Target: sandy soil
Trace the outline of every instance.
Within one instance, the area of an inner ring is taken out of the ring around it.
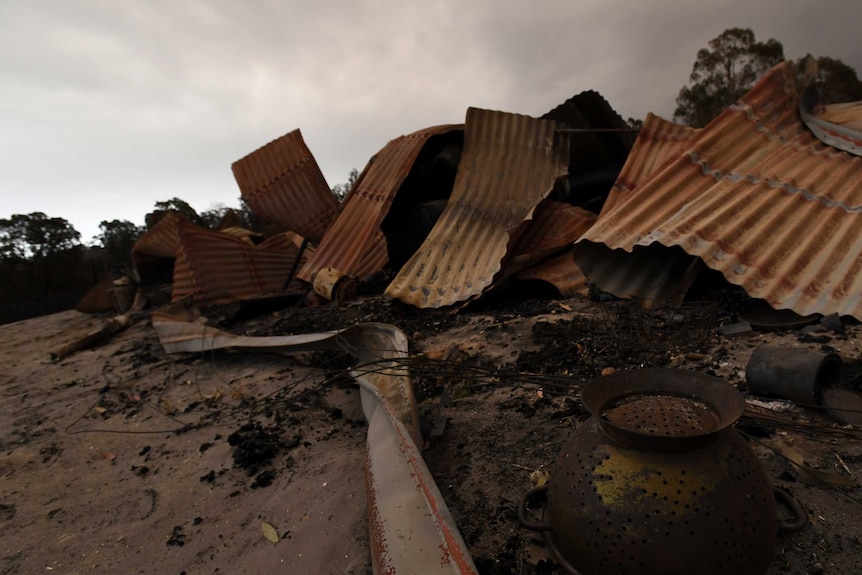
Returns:
[[[92,330],[103,318],[68,312],[0,327],[0,575],[34,573],[370,573],[362,461],[365,427],[355,387],[340,374],[347,360],[331,354],[275,355],[227,353],[205,356],[165,356],[146,317],[102,346],[52,363],[47,352]],[[518,499],[530,488],[529,472],[550,467],[568,437],[587,415],[576,399],[581,384],[606,370],[668,365],[713,372],[735,384],[744,385],[744,369],[752,350],[764,342],[834,350],[851,363],[851,384],[859,384],[854,362],[860,357],[860,326],[848,326],[843,334],[756,334],[728,341],[713,330],[735,313],[732,305],[691,305],[672,311],[642,312],[626,301],[489,299],[458,313],[414,313],[374,297],[332,308],[289,308],[243,323],[213,316],[218,325],[233,332],[260,335],[317,331],[372,320],[393,323],[404,329],[419,360],[412,371],[427,436],[425,458],[482,573],[563,573],[549,558],[539,536],[519,526],[515,511]],[[780,537],[769,574],[856,573],[862,552],[859,496],[854,489],[846,493],[805,483],[789,463],[770,449],[779,442],[793,446],[812,466],[862,480],[862,443],[822,433],[805,435],[746,420],[741,427],[757,437],[754,446],[775,484],[789,489],[800,501],[811,519],[804,532]],[[826,415],[795,407],[795,416],[829,425]],[[263,523],[273,526],[281,539],[275,544],[264,536]]]
[[[327,386],[310,398],[290,401],[277,392],[310,384],[309,369],[294,359],[268,356],[224,355],[216,359],[164,357],[148,322],[143,320],[103,347],[52,364],[47,351],[97,327],[98,320],[73,311],[0,327],[2,404],[0,420],[0,554],[0,574],[56,573],[366,573],[370,558],[366,534],[363,459],[364,431],[357,390],[342,386]],[[268,409],[282,412],[274,456],[252,477],[234,462],[229,437],[254,418],[258,408],[250,398],[272,395]],[[263,521],[275,527],[282,540],[275,545],[262,535]],[[178,435],[171,431],[213,415],[212,422]],[[254,484],[267,470],[272,477],[268,486]]]

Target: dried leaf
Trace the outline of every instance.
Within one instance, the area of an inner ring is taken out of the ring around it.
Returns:
[[[263,536],[268,540],[273,543],[279,543],[280,538],[274,526],[266,522],[262,522],[262,528]]]
[[[533,488],[540,487],[548,483],[550,479],[550,475],[548,471],[544,470],[535,470],[530,473],[530,478],[531,484]]]
[[[107,410],[106,408],[98,406],[94,406],[93,409],[96,413],[101,414],[105,413]]]
[[[201,394],[204,399],[207,400],[218,401],[222,396],[222,394],[221,389],[216,389],[215,393],[209,394]]]

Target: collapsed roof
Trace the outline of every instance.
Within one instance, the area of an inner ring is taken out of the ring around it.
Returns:
[[[774,307],[801,313],[838,313],[862,317],[862,248],[857,217],[862,207],[862,159],[851,154],[862,137],[862,104],[819,105],[812,99],[810,83],[798,84],[795,64],[786,61],[769,71],[748,94],[702,129],[687,128],[648,114],[636,140],[607,102],[595,92],[581,93],[540,118],[470,108],[464,125],[434,126],[394,139],[372,157],[340,207],[297,129],[232,164],[245,201],[257,214],[305,237],[314,249],[298,264],[295,251],[272,268],[264,290],[251,264],[238,264],[220,277],[208,272],[222,264],[216,256],[194,272],[198,282],[193,290],[200,303],[261,296],[280,285],[307,289],[321,269],[361,280],[388,267],[395,276],[385,293],[416,307],[448,307],[472,300],[506,278],[537,279],[552,283],[562,294],[585,293],[588,281],[601,290],[654,306],[680,303],[703,268],[712,269]],[[135,245],[134,260],[142,277],[158,277],[160,258],[174,258],[189,245],[222,245],[237,257],[273,258],[278,250],[247,246],[191,228],[175,214],[162,220]],[[192,272],[188,253],[174,270],[175,296],[187,293]],[[180,228],[186,230],[186,247],[180,246]]]

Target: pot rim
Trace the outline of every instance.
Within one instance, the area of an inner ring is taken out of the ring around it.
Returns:
[[[698,372],[672,368],[645,368],[629,371],[617,372],[591,380],[582,389],[581,398],[588,411],[601,422],[602,428],[616,439],[625,443],[655,447],[682,448],[701,443],[733,425],[745,412],[745,400],[742,394],[732,385],[717,377]],[[708,406],[718,418],[715,424],[706,429],[681,436],[667,436],[616,425],[603,416],[606,410],[614,404],[633,396],[647,396],[651,395],[674,396],[702,402]]]

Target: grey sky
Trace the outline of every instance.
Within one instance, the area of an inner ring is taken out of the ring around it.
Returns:
[[[494,1],[488,0],[416,2],[389,0],[331,1],[201,0],[3,0],[0,13],[0,217],[37,211],[69,219],[88,241],[104,219],[127,219],[139,224],[156,201],[180,196],[201,212],[216,203],[237,205],[239,193],[229,167],[234,160],[298,127],[331,185],[344,182],[351,167],[361,168],[389,139],[433,124],[462,122],[468,105],[538,116],[580,91],[598,89],[624,117],[643,117],[649,110],[670,119],[678,89],[687,81],[697,50],[728,27],[751,27],[759,40],[774,38],[782,42],[789,59],[809,53],[840,58],[862,73],[862,46],[858,34],[862,1],[736,0],[707,2],[674,0]]]

